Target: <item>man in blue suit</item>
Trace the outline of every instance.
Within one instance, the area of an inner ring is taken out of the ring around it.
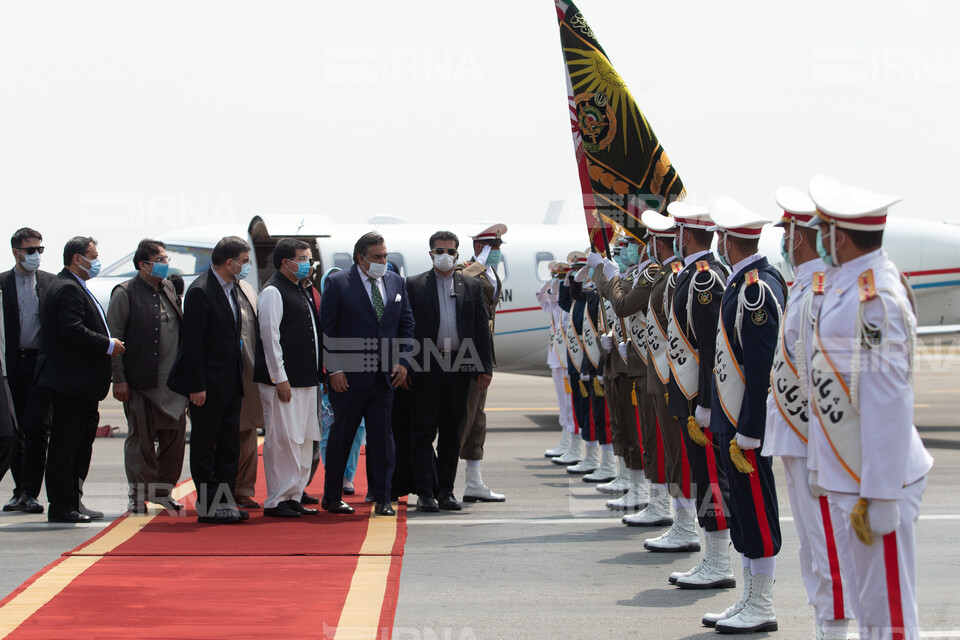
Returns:
[[[391,417],[394,389],[405,382],[410,365],[405,357],[412,348],[414,332],[414,318],[408,298],[404,278],[387,270],[387,250],[383,236],[371,231],[357,241],[353,254],[354,266],[329,277],[322,297],[320,319],[323,335],[324,366],[329,375],[330,399],[334,414],[327,447],[324,494],[320,507],[334,513],[353,513],[354,509],[342,500],[342,480],[352,444],[361,420],[365,420],[367,439],[368,492],[376,501],[375,512],[379,515],[394,516],[395,512],[391,505],[391,483],[395,462],[395,447],[391,425]]]

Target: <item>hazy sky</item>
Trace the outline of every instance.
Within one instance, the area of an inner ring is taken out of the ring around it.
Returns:
[[[357,222],[378,214],[400,215],[412,221],[541,220],[550,200],[564,200],[566,219],[581,219],[558,34],[553,0],[361,2],[93,2],[1,2],[0,10],[0,238],[24,224],[39,228],[52,249],[45,268],[55,269],[64,239],[81,232],[96,235],[107,260],[126,253],[137,238],[200,222],[244,222],[257,213],[320,214]],[[650,122],[694,200],[722,192],[774,218],[773,192],[784,183],[803,187],[815,172],[904,196],[894,213],[940,220],[960,218],[952,186],[960,172],[960,51],[955,32],[960,13],[957,2],[667,2],[580,0],[579,7]]]

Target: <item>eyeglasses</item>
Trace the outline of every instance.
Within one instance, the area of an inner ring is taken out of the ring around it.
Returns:
[[[35,247],[22,247],[18,248],[18,250],[25,253],[29,255],[33,255],[35,253],[43,254],[45,247],[43,246],[37,246]]]
[[[289,260],[299,263],[303,263],[305,262],[311,265],[315,264],[314,263],[314,259],[310,257],[306,256],[301,256],[300,258],[292,259]]]
[[[444,248],[438,247],[434,249],[431,252],[437,255],[442,255],[445,253],[452,256],[456,256],[458,254],[458,250],[453,248]]]

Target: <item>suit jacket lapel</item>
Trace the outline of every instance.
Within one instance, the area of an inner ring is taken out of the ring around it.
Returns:
[[[459,330],[462,325],[461,317],[463,317],[462,308],[466,294],[466,288],[463,283],[463,278],[462,274],[458,272],[454,272],[454,290],[456,294],[455,302],[456,314],[456,318]]]
[[[227,297],[227,295],[220,283],[212,267],[207,275],[207,284],[208,290],[211,294],[219,303],[222,309],[228,317],[232,319],[234,323],[235,331],[239,331],[239,323]],[[234,283],[234,287],[238,286]]]
[[[362,281],[363,275],[358,267],[355,263],[351,268],[350,278],[352,285],[363,301],[364,306],[368,309],[375,321],[376,319],[376,314],[370,297],[367,293],[366,289]]]
[[[435,272],[432,268],[427,274],[425,280],[426,294],[429,298],[433,312],[433,317],[437,319],[438,326],[439,326],[440,308],[439,293],[437,287],[437,281]]]

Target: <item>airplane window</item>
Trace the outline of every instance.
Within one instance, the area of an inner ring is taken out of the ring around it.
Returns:
[[[554,260],[553,254],[549,252],[537,252],[535,256],[536,269],[537,277],[540,281],[545,282],[550,279],[550,274],[549,263]]]
[[[197,275],[207,270],[211,264],[212,248],[180,245],[166,245],[166,251],[169,257],[170,273],[184,276]],[[133,277],[136,273],[132,260],[135,253],[131,253],[103,270],[103,276],[124,277]]]
[[[405,263],[402,254],[394,252],[388,252],[388,268],[403,277],[406,277]]]
[[[353,263],[351,255],[345,252],[335,252],[332,257],[334,266],[344,270],[348,269]]]

